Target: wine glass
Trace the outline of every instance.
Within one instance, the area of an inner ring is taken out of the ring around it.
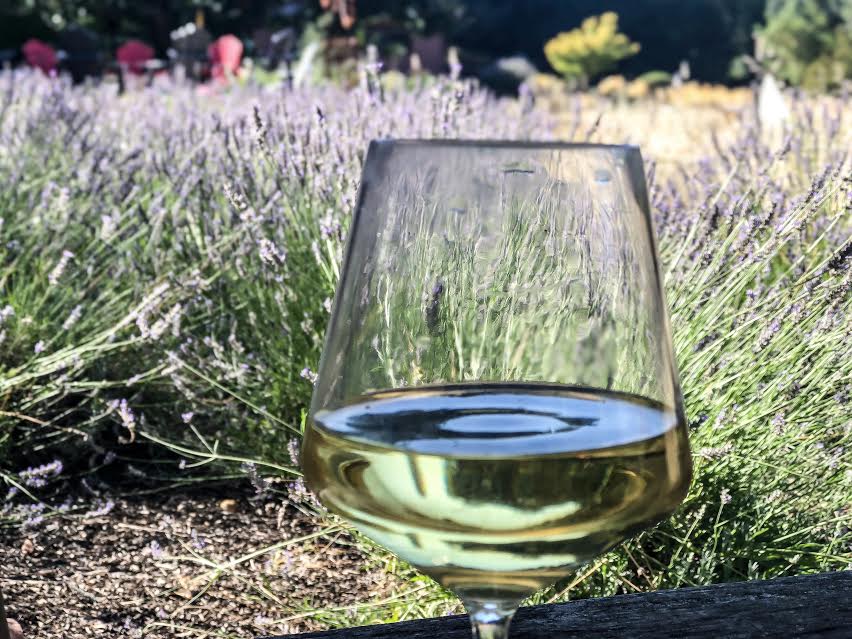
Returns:
[[[370,145],[311,406],[302,455],[305,478],[321,502],[369,537],[456,593],[469,612],[476,638],[503,639],[520,601],[642,529],[670,515],[685,496],[691,477],[691,459],[649,211],[641,156],[637,147],[515,142],[383,140]]]

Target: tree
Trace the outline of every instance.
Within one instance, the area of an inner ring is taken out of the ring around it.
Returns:
[[[766,10],[766,26],[758,32],[758,53],[763,64],[771,71],[791,84],[815,90],[825,90],[839,85],[843,80],[852,78],[852,0],[769,0]]]
[[[545,44],[544,51],[548,61],[555,70],[569,80],[577,82],[584,87],[596,76],[615,67],[618,62],[639,52],[640,45],[632,41],[624,34],[618,32],[618,15],[613,12],[606,12],[601,15],[586,18],[580,27],[567,32],[560,33]]]
[[[319,14],[321,10],[316,0],[148,0],[142,2],[135,0],[32,0],[7,2],[0,0],[0,48],[18,48],[30,36],[54,42],[60,33],[71,25],[77,25],[101,35],[103,48],[111,52],[129,38],[136,38],[153,45],[159,56],[163,56],[171,45],[170,32],[186,23],[194,20],[198,11],[204,15],[206,26],[213,34],[236,33],[243,37],[250,37],[254,30],[260,28],[272,29],[293,26],[300,28]]]

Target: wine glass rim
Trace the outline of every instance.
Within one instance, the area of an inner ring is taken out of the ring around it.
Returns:
[[[628,144],[611,144],[584,142],[573,142],[546,140],[519,140],[485,139],[433,138],[380,138],[371,140],[370,145],[392,146],[473,147],[484,147],[530,149],[583,150],[582,149],[619,151],[630,153],[640,152],[640,146]]]

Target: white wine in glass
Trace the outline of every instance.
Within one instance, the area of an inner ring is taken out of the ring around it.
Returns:
[[[305,478],[321,501],[370,537],[459,595],[470,613],[476,637],[502,639],[520,601],[642,529],[668,516],[685,496],[691,476],[691,462],[638,150],[630,147],[518,143],[382,141],[371,145],[325,346],[302,455]]]

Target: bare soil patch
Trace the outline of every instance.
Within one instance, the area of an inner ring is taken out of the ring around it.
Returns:
[[[370,565],[351,538],[344,532],[292,506],[273,501],[254,501],[250,491],[222,487],[175,491],[143,496],[112,497],[113,507],[107,514],[87,517],[69,516],[50,518],[31,528],[0,528],[0,578],[10,616],[22,624],[26,639],[55,639],[93,637],[255,637],[322,628],[309,612],[318,608],[337,608],[388,596],[398,581],[378,566]]]

